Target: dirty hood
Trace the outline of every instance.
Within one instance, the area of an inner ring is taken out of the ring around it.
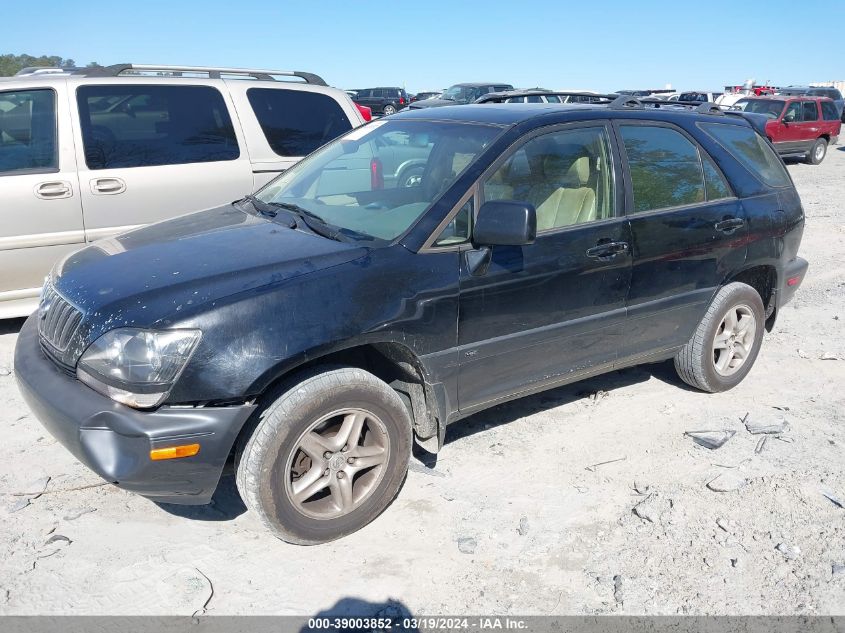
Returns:
[[[55,289],[84,313],[87,329],[104,330],[125,325],[148,327],[162,320],[173,320],[223,298],[259,288],[278,285],[289,279],[348,262],[364,255],[368,249],[349,243],[339,242],[280,225],[266,218],[249,215],[230,204],[159,223],[112,238],[98,241],[68,257],[57,265],[51,276]]]

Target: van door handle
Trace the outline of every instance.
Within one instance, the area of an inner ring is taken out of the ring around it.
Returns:
[[[92,193],[100,195],[111,195],[123,193],[126,189],[126,184],[122,179],[109,177],[110,178],[100,178],[92,180],[90,184]]]
[[[727,218],[714,224],[715,230],[728,234],[732,233],[738,229],[744,226],[745,222],[743,218]]]
[[[72,197],[72,188],[70,183],[65,181],[52,181],[40,183],[35,187],[34,192],[36,196],[41,199],[62,199]]]
[[[586,250],[586,255],[591,258],[603,260],[608,260],[613,258],[620,254],[628,252],[629,244],[625,242],[604,242]]]

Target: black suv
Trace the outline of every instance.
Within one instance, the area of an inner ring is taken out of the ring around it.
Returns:
[[[407,93],[403,88],[395,87],[383,87],[379,88],[373,88],[361,89],[353,91],[355,95],[352,100],[359,105],[369,107],[374,115],[391,115],[404,108],[409,104],[409,97]]]
[[[439,98],[432,98],[413,102],[410,106],[411,109],[418,109],[467,104],[472,103],[482,96],[492,92],[501,92],[513,90],[513,86],[505,83],[480,82],[476,83],[464,83],[456,84],[447,89]]]
[[[623,97],[607,105],[503,104],[405,112],[348,132],[284,173],[254,196],[94,243],[57,264],[45,286],[39,310],[22,325],[15,353],[16,374],[25,400],[50,432],[102,478],[160,502],[198,504],[209,502],[228,458],[234,455],[238,488],[246,503],[277,536],[295,543],[317,543],[344,536],[373,520],[393,500],[407,472],[413,439],[434,453],[442,446],[447,425],[498,403],[627,366],[673,358],[682,381],[709,393],[732,389],[750,372],[766,331],[801,283],[808,264],[797,255],[805,221],[801,203],[786,169],[770,145],[741,114],[647,107]],[[412,186],[382,177],[383,154],[405,143],[424,166]]]

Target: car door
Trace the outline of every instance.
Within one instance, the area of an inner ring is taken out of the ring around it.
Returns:
[[[478,186],[477,204],[490,200],[525,201],[536,207],[539,229],[535,243],[521,247],[493,246],[488,266],[475,266],[484,249],[468,249],[463,253],[460,285],[458,333],[459,347],[459,370],[458,389],[461,413],[470,412],[511,396],[562,383],[611,366],[615,360],[624,321],[624,303],[630,279],[629,225],[621,214],[621,179],[608,123],[593,123],[546,129],[508,152],[488,169]]]
[[[14,88],[12,83],[0,91],[0,225],[0,318],[25,315],[33,310],[45,276],[56,261],[84,243],[84,230],[65,82]]]
[[[801,102],[801,121],[798,126],[800,147],[801,151],[809,151],[816,140],[822,133],[822,124],[820,120],[818,102],[814,100],[805,100]]]
[[[802,114],[800,101],[794,100],[788,103],[779,122],[777,131],[773,138],[776,149],[781,153],[787,153],[801,150],[801,118]]]
[[[231,100],[212,82],[185,84],[181,80],[151,79],[146,84],[135,80],[115,79],[105,83],[88,80],[78,84],[72,98],[79,111],[75,123],[78,171],[87,240],[92,240],[179,215],[228,203],[251,192],[253,181],[249,157],[240,127],[233,122]],[[139,104],[121,111],[102,107],[102,103],[116,101]]]
[[[629,184],[626,193],[626,207],[632,238],[633,269],[627,303],[626,336],[619,356],[628,359],[658,354],[686,343],[714,294],[728,274],[739,269],[745,260],[746,217],[741,204],[712,158],[683,130],[667,123],[632,120],[616,122]]]

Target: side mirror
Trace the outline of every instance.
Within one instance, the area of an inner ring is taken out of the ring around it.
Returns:
[[[783,123],[786,124],[794,122],[795,119],[794,114],[790,114],[785,115],[783,119]]]
[[[479,211],[473,231],[473,242],[479,246],[487,246],[502,245],[517,246],[530,244],[535,241],[537,228],[536,213],[534,206],[525,202],[503,201],[488,201],[482,205]]]

